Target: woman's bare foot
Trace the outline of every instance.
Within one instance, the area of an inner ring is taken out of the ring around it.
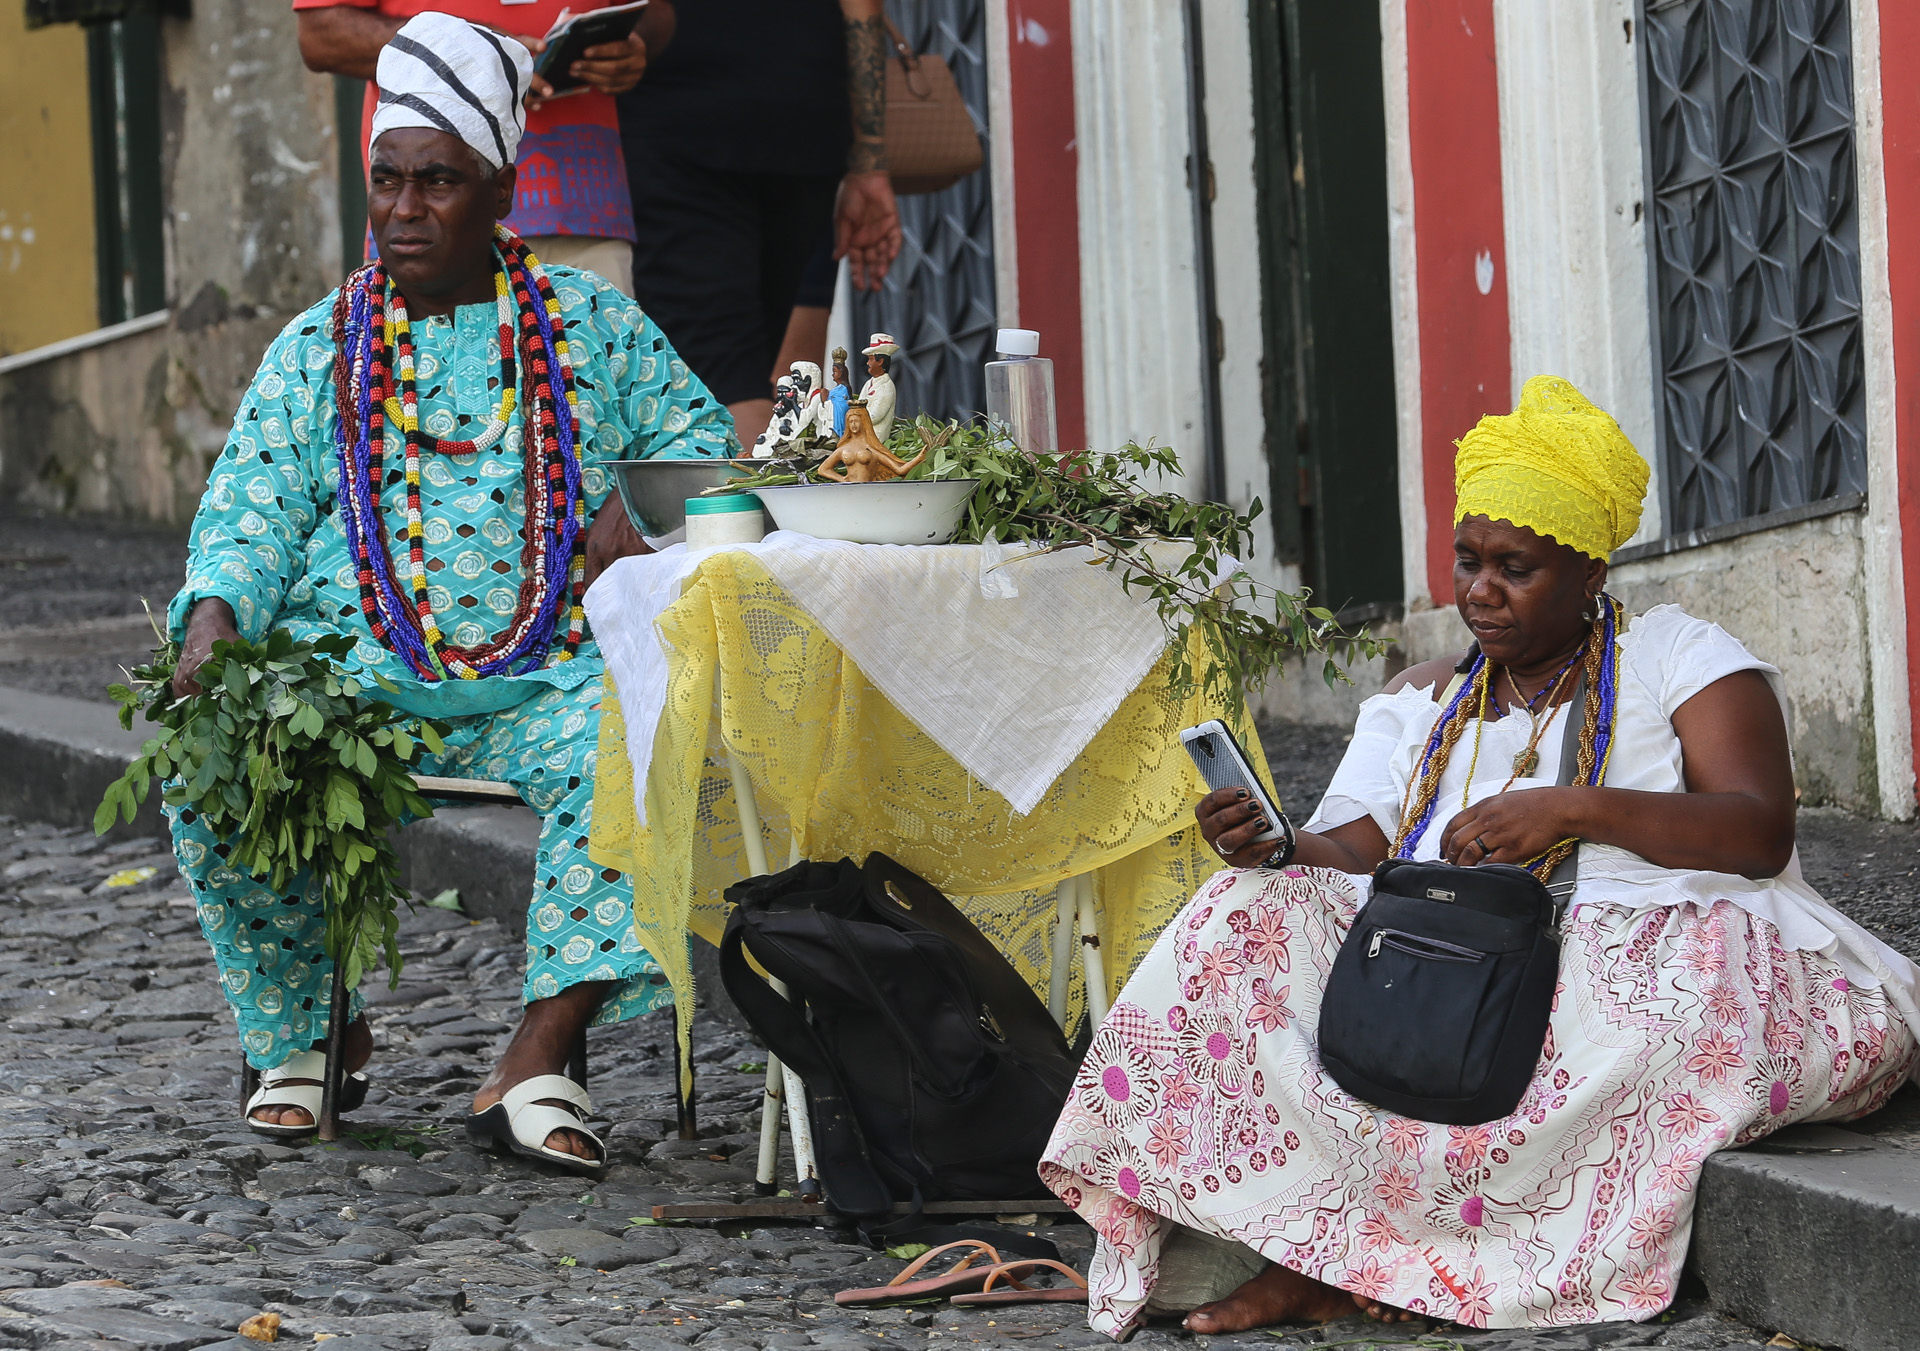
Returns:
[[[1414,1320],[1418,1315],[1358,1294],[1353,1294],[1349,1297],[1367,1318],[1384,1323],[1406,1322]]]
[[[567,988],[558,995],[526,1005],[522,1021],[498,1063],[474,1095],[473,1110],[477,1115],[498,1103],[510,1087],[536,1076],[565,1073],[573,1043],[614,987],[614,982],[587,982]],[[589,1135],[571,1130],[556,1129],[544,1140],[547,1148],[597,1162],[601,1155]],[[561,1099],[542,1099],[539,1103],[573,1113],[573,1106]]]
[[[350,1024],[346,1030],[344,1042],[344,1072],[350,1074],[363,1068],[370,1059],[373,1043],[369,1026],[363,1017]],[[305,1109],[297,1106],[264,1106],[251,1113],[251,1119],[265,1125],[310,1126],[314,1124],[312,1115]],[[281,1082],[290,1085],[315,1085],[319,1080],[289,1079]],[[325,1051],[325,1042],[315,1042],[311,1049]]]
[[[1219,1335],[1290,1322],[1325,1322],[1352,1315],[1354,1300],[1353,1295],[1277,1264],[1239,1286],[1230,1296],[1195,1308],[1183,1322],[1188,1330],[1204,1335]]]

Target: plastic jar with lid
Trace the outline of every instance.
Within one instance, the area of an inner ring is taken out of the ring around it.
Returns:
[[[760,499],[750,493],[732,493],[687,499],[685,543],[690,551],[758,542],[765,534],[765,517]]]

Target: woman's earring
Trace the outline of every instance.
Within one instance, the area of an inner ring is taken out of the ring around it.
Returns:
[[[1583,622],[1591,623],[1597,618],[1596,603],[1594,597],[1590,595],[1581,615]]]

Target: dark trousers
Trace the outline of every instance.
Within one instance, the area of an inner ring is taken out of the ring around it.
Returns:
[[[633,135],[623,140],[638,240],[634,250],[634,297],[662,329],[682,359],[723,404],[772,396],[771,373],[808,263],[830,236],[838,176],[722,172],[704,168]]]

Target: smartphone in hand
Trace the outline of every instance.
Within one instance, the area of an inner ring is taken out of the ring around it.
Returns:
[[[1268,824],[1267,830],[1254,838],[1254,842],[1280,841],[1283,837],[1279,825],[1284,819],[1270,793],[1260,781],[1243,750],[1229,728],[1221,720],[1214,719],[1182,731],[1179,736],[1210,792],[1223,788],[1244,789],[1261,809]]]

